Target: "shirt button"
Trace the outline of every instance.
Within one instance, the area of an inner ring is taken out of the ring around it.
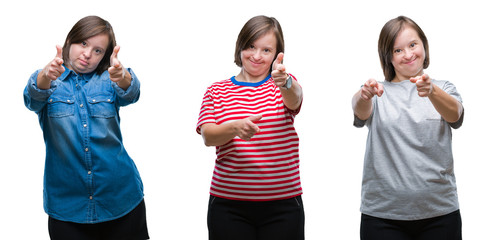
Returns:
[[[67,102],[70,103],[71,102],[68,98]]]
[[[85,148],[85,152],[88,152],[90,150],[87,148]]]
[[[87,124],[84,124],[83,127],[86,128],[87,126]]]
[[[91,101],[96,102],[96,100],[94,99]]]
[[[50,99],[49,102],[53,102],[53,99]]]
[[[90,171],[88,171],[88,175],[91,175],[92,172]]]
[[[83,108],[83,104],[80,104],[80,108]]]
[[[89,199],[92,200],[93,198],[93,196],[89,196]]]

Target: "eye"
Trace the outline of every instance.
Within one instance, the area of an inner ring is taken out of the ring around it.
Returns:
[[[84,41],[82,41],[81,44],[82,46],[86,46],[88,44]]]
[[[101,54],[104,52],[100,49],[96,49],[95,52],[97,54]]]
[[[269,49],[264,49],[264,52],[268,53],[272,51]]]
[[[400,53],[403,51],[400,49],[395,49],[393,52],[396,54]]]
[[[411,43],[410,46],[411,48],[416,46],[418,44],[416,43]]]
[[[251,44],[249,47],[250,49],[254,49],[255,47],[255,46]]]

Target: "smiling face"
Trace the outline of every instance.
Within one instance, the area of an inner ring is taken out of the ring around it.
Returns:
[[[276,52],[277,39],[276,38],[274,32],[270,31],[265,34],[252,43],[248,48],[241,51],[242,74],[245,75],[247,80],[256,81],[260,81],[266,78],[270,71],[271,64],[273,63]]]
[[[69,60],[67,66],[67,68],[72,70],[79,74],[89,73],[94,71],[97,67],[104,56],[106,52],[107,48],[109,44],[109,40],[108,35],[104,34],[98,34],[83,41],[79,43],[75,43],[71,44],[69,51]]]
[[[391,62],[394,68],[395,72],[395,78],[391,81],[397,82],[409,79],[411,77],[419,76],[423,74],[425,55],[425,51],[422,40],[420,38],[416,30],[409,25],[405,25],[404,29],[400,31],[395,40],[393,49],[392,58]]]

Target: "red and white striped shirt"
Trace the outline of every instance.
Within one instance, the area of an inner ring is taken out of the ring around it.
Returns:
[[[217,157],[210,190],[211,195],[227,199],[251,201],[267,201],[291,198],[302,194],[299,171],[299,139],[294,127],[294,117],[300,110],[292,111],[285,107],[280,90],[269,75],[264,81],[256,83],[238,82],[233,78],[217,82],[210,86],[204,96],[197,125],[197,132],[201,134],[200,129],[203,124],[207,123],[224,124],[251,116],[261,114],[262,118],[257,124],[260,130],[250,141],[244,141],[237,136],[226,144],[216,147]]]

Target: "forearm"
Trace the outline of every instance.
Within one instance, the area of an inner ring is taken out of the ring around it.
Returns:
[[[225,144],[232,140],[237,134],[234,126],[233,123],[230,123],[218,125],[214,123],[206,123],[201,126],[201,134],[204,140],[204,144],[207,146],[220,146]]]
[[[44,72],[44,70],[43,70],[39,72],[37,76],[37,87],[40,89],[45,90],[50,89],[51,84],[51,80],[48,78]]]
[[[42,71],[40,70],[33,73],[29,79],[27,84],[24,90],[24,103],[27,108],[33,111],[38,112],[44,107],[47,102],[47,100],[56,88],[56,84],[54,82],[53,84],[49,83],[49,89],[40,89],[37,85],[38,77]]]
[[[130,77],[129,84],[125,89],[120,86],[118,82],[112,82],[112,85],[116,92],[118,101],[119,101],[120,106],[126,106],[133,103],[137,102],[140,96],[140,82],[136,75],[132,70],[132,69],[129,68],[125,70],[127,70],[129,74],[125,74]]]
[[[289,89],[285,89],[281,87],[280,88],[281,93],[282,95],[283,101],[286,107],[291,110],[297,110],[300,106],[302,102],[303,96],[303,92],[301,87],[296,80],[292,80],[292,85]]]
[[[461,103],[437,86],[433,84],[432,92],[428,97],[434,107],[444,120],[451,123],[458,121],[461,116],[463,111],[463,107]]]
[[[123,79],[121,81],[117,82],[117,85],[124,90],[126,90],[130,87],[131,83],[132,77],[130,73],[127,69],[124,69],[125,73]]]
[[[360,90],[353,96],[352,101],[352,106],[354,114],[360,119],[362,120],[366,120],[371,116],[372,110],[372,101],[371,99],[367,100],[364,100],[361,96],[361,90]]]

